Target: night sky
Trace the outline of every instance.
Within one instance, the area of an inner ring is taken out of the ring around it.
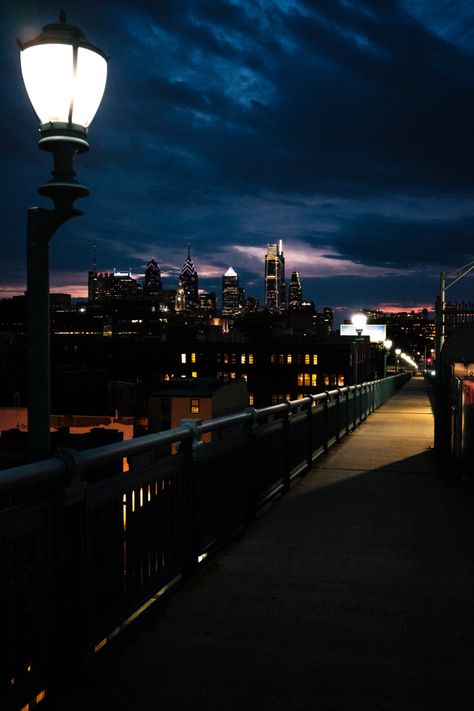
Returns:
[[[105,97],[89,132],[90,152],[76,159],[77,178],[91,189],[91,196],[77,204],[86,214],[61,227],[52,241],[51,289],[85,297],[96,242],[98,270],[130,270],[138,277],[152,257],[161,265],[165,288],[174,288],[190,244],[201,287],[221,293],[221,277],[230,265],[237,271],[247,294],[263,301],[263,260],[267,242],[283,241],[288,281],[292,271],[299,271],[305,296],[320,309],[326,305],[345,309],[380,306],[389,310],[433,305],[441,271],[451,272],[474,260],[474,10],[471,0],[159,0],[109,1],[72,0],[64,5],[68,20],[111,57]],[[1,168],[0,297],[21,293],[25,290],[25,209],[50,203],[36,194],[36,187],[48,179],[51,158],[37,147],[36,119],[22,84],[16,38],[31,39],[46,24],[57,21],[59,3],[17,0],[1,8],[0,49],[2,95]],[[474,300],[474,278],[467,277],[447,295]]]

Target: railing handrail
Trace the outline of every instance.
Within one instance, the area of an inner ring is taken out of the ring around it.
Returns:
[[[162,432],[146,435],[130,440],[101,446],[87,450],[65,449],[48,459],[0,470],[0,492],[12,491],[34,483],[44,483],[76,474],[81,474],[90,469],[130,456],[134,456],[155,450],[173,443],[177,443],[192,439],[194,435],[190,425],[182,425]],[[254,417],[258,421],[265,417],[283,414],[290,416],[298,411],[345,393],[353,392],[381,381],[382,378],[360,384],[347,386],[307,396],[299,400],[287,400],[277,404],[253,410],[249,408],[240,412],[197,422],[197,431],[202,434],[244,423]],[[394,375],[384,379],[389,380],[398,376]]]

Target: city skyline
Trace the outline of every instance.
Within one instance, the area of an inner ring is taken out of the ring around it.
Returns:
[[[231,264],[247,294],[263,301],[263,267],[266,245],[283,240],[288,274],[299,272],[305,296],[319,308],[384,307],[388,310],[433,307],[441,271],[451,271],[474,259],[473,140],[474,94],[472,10],[467,2],[361,2],[207,2],[155,3],[139,0],[132,6],[120,1],[108,7],[86,1],[67,6],[67,18],[110,55],[108,83],[103,103],[90,129],[90,152],[76,160],[78,179],[91,188],[91,196],[77,205],[86,215],[62,227],[52,242],[51,290],[87,296],[87,274],[97,244],[97,263],[104,271],[129,269],[141,275],[152,258],[158,261],[164,279],[178,279],[188,241],[196,260],[200,288],[220,293],[221,277]],[[35,191],[51,171],[50,158],[36,147],[36,120],[22,85],[15,38],[28,39],[57,18],[57,5],[47,1],[36,3],[22,2],[7,8],[0,33],[0,47],[5,96],[2,142],[2,264],[0,295],[4,297],[25,292],[26,208],[38,204],[49,206]],[[472,299],[472,278],[463,279],[448,296]]]

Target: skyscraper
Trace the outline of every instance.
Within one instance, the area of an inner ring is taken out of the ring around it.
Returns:
[[[199,305],[198,286],[198,275],[190,255],[190,246],[188,243],[188,255],[186,260],[180,273],[179,281],[183,288],[185,301],[185,308],[187,309],[195,307]]]
[[[285,263],[281,239],[278,244],[267,244],[267,252],[265,256],[265,296],[264,300],[265,306],[269,311],[284,311],[286,307]]]
[[[301,308],[302,302],[303,301],[302,294],[302,290],[301,283],[298,272],[294,271],[292,274],[289,286],[288,303],[288,308],[297,310]]]
[[[157,295],[163,288],[161,273],[160,269],[156,261],[153,258],[148,264],[145,271],[144,284],[144,296],[152,296]]]
[[[229,268],[222,279],[222,316],[230,316],[239,313],[239,300],[240,296],[239,281],[239,277],[232,267]]]

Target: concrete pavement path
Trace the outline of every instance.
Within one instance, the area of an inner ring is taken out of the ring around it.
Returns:
[[[314,469],[242,535],[241,539],[186,585],[160,610],[152,612],[53,707],[64,709],[138,709],[146,711],[237,710],[407,711],[440,708],[471,711],[474,707],[474,489],[455,481],[433,450],[433,419],[424,381],[415,377],[395,396],[316,463]]]

